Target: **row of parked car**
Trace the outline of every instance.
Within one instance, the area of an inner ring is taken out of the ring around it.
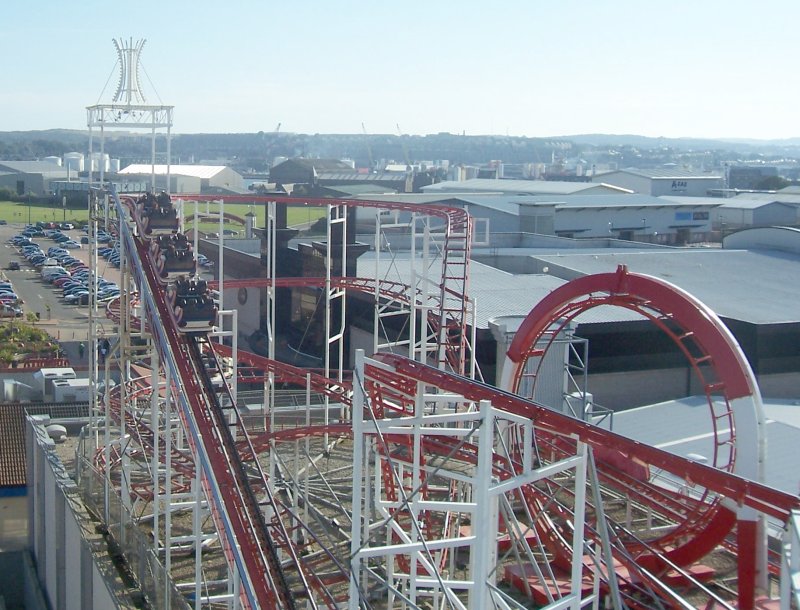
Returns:
[[[22,310],[19,306],[19,298],[14,290],[12,282],[7,280],[0,280],[0,317],[5,318],[21,317],[23,314]]]
[[[18,246],[21,254],[31,265],[39,270],[42,280],[62,290],[62,296],[67,303],[82,304],[88,304],[90,294],[89,290],[93,275],[85,263],[71,255],[69,251],[62,242],[51,247],[45,252],[39,244],[33,242],[29,236],[22,235],[12,238],[11,243]],[[115,284],[102,278],[95,278],[98,303],[114,298],[120,294],[120,288]]]
[[[67,249],[77,249],[81,248],[81,243],[73,239],[68,235],[62,232],[62,228],[44,228],[34,225],[29,225],[22,230],[18,236],[30,239],[37,237],[46,237],[60,244]],[[72,227],[71,223],[66,223],[63,225]]]

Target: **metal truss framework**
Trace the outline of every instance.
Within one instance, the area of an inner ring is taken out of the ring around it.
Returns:
[[[120,342],[112,361],[130,382],[105,394],[103,419],[95,425],[98,467],[106,473],[107,494],[119,493],[138,525],[152,529],[154,547],[170,572],[189,554],[192,574],[174,582],[195,607],[368,607],[376,597],[389,601],[389,607],[416,607],[429,602],[445,608],[521,607],[505,585],[514,581],[525,594],[552,608],[577,607],[603,595],[619,608],[644,595],[668,607],[684,607],[674,582],[695,586],[708,602],[728,603],[694,577],[692,567],[715,546],[729,543],[724,535],[737,520],[730,506],[739,506],[739,548],[756,545],[749,516],[768,516],[786,524],[798,500],[732,474],[732,452],[714,468],[684,460],[555,412],[522,397],[477,383],[463,376],[468,348],[464,327],[468,309],[466,264],[446,265],[436,289],[356,278],[274,278],[261,279],[225,281],[225,286],[320,285],[332,299],[347,288],[376,293],[376,318],[386,314],[385,303],[416,308],[436,332],[367,361],[361,354],[352,381],[341,371],[313,372],[208,342],[213,358],[228,357],[261,369],[266,408],[254,430],[228,388],[229,406],[214,410],[211,389],[198,383],[200,360],[173,335],[141,248],[127,232],[124,206],[117,202],[123,245],[123,275],[131,288],[108,313],[120,323]],[[557,306],[586,293],[616,301],[635,300],[635,286],[614,275],[555,296],[530,318],[509,353],[521,367],[538,339],[571,315]],[[673,483],[638,478],[630,472],[613,468],[609,450],[670,474]],[[659,523],[659,532],[606,513],[606,506],[621,500]],[[679,336],[703,373],[706,353],[738,367],[717,341],[701,354],[685,332]],[[420,215],[421,209],[381,203],[313,200],[336,217],[336,206],[390,207]],[[277,561],[256,560],[262,542],[246,532],[263,529],[274,545]],[[279,385],[301,389],[302,398],[294,408],[282,407]],[[738,377],[725,377],[734,402],[753,390]],[[674,480],[702,482],[703,494],[682,495]],[[150,376],[136,382],[133,362],[149,355]],[[740,575],[739,607],[752,607],[752,590]],[[686,539],[676,535],[686,523],[698,524]],[[331,322],[328,334],[336,350],[339,328]],[[682,553],[671,553],[657,541],[678,543]],[[796,573],[796,557],[789,555],[786,579]],[[274,227],[274,204],[268,209],[268,228]],[[434,216],[447,219],[450,211],[438,208]],[[690,331],[705,311],[685,323]],[[255,505],[248,504],[246,488],[254,492]],[[233,476],[244,465],[247,480]],[[455,258],[465,251],[456,238]],[[713,380],[708,387],[728,397]],[[719,419],[733,421],[727,410]]]
[[[89,156],[88,181],[91,186],[102,186],[105,180],[105,167],[104,163],[106,130],[123,129],[149,130],[151,143],[151,189],[156,189],[155,167],[158,158],[157,145],[158,139],[157,134],[165,131],[166,138],[165,162],[167,166],[166,177],[167,190],[169,190],[171,157],[171,134],[174,106],[147,104],[144,94],[139,82],[140,56],[146,41],[141,39],[135,43],[131,39],[127,41],[113,40],[118,55],[119,79],[112,103],[91,105],[87,107],[87,124],[89,131]],[[100,148],[99,179],[96,184],[93,180],[94,130],[99,129]],[[106,219],[109,212],[106,208]]]

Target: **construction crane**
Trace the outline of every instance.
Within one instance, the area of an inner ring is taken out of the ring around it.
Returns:
[[[278,122],[274,130],[275,135],[276,134],[280,132],[281,127],[282,123],[280,122]]]
[[[365,144],[366,144],[369,161],[369,170],[370,172],[374,171],[374,164],[372,152],[371,147],[369,141],[369,137],[366,130],[364,122],[362,122],[362,130],[365,137]]]

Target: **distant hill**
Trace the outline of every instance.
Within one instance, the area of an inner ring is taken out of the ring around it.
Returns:
[[[650,137],[631,134],[577,134],[565,136],[553,136],[554,139],[593,146],[631,146],[639,148],[652,149],[663,147],[678,149],[711,149],[709,150],[756,148],[776,148],[800,146],[800,137],[772,140],[761,140],[741,138],[706,139],[686,137],[682,138]]]
[[[371,161],[431,161],[446,160],[453,164],[481,164],[500,159],[506,164],[551,163],[579,159],[589,163],[612,163],[620,167],[655,167],[666,163],[699,164],[704,165],[710,161],[718,166],[756,155],[765,161],[800,157],[800,138],[773,140],[676,138],[658,138],[627,134],[584,134],[535,138],[501,135],[470,135],[443,133],[423,135],[369,134],[306,134],[262,131],[255,133],[223,133],[173,134],[171,142],[172,163],[228,164],[244,173],[266,171],[277,157],[352,158],[359,167],[368,167]],[[73,151],[86,152],[88,148],[88,130],[51,130],[0,132],[0,160],[27,160],[62,155]],[[149,162],[151,148],[148,134],[140,132],[106,131],[105,151],[123,165]],[[94,151],[99,150],[99,142],[95,141]]]

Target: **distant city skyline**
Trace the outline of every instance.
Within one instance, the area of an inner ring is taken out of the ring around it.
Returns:
[[[237,133],[280,130],[301,133],[361,133],[418,134],[443,132],[541,137],[596,133],[669,137],[780,139],[800,136],[796,109],[800,91],[792,70],[800,42],[791,29],[800,16],[800,3],[788,0],[648,3],[625,0],[603,2],[510,0],[493,5],[471,0],[430,2],[370,3],[361,1],[273,3],[235,0],[222,4],[206,0],[165,2],[141,1],[127,9],[94,0],[69,4],[48,0],[36,3],[8,3],[0,27],[0,52],[3,58],[3,85],[0,94],[0,131],[86,128],[86,106],[111,102],[119,75],[112,38],[148,39],[142,54],[141,80],[148,103],[175,105],[174,133]]]

